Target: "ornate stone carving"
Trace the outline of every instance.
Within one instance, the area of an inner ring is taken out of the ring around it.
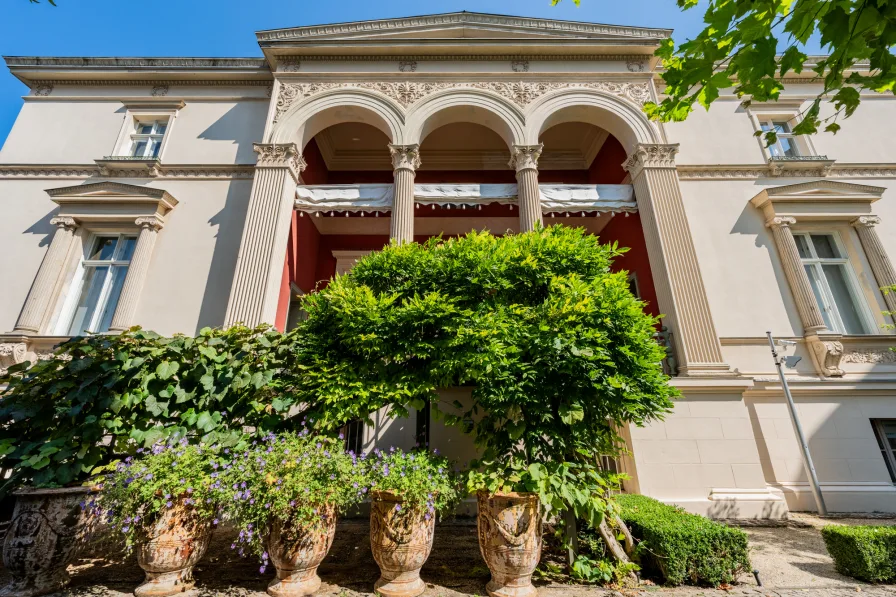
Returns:
[[[511,157],[508,166],[513,168],[518,172],[522,170],[529,169],[537,170],[538,165],[538,161],[543,149],[543,143],[536,145],[513,145],[511,153]]]
[[[896,351],[889,349],[876,350],[874,349],[860,349],[850,351],[843,356],[843,362],[847,363],[862,364],[896,364]]]
[[[54,88],[54,84],[45,82],[37,85],[34,89],[34,95],[37,96],[45,97],[50,95]]]
[[[839,367],[844,354],[844,349],[843,344],[839,341],[840,335],[810,335],[805,337],[817,371],[822,375],[826,377],[843,377],[844,371]]]
[[[855,219],[851,224],[853,227],[860,228],[865,227],[870,228],[879,225],[881,221],[879,217],[872,215],[866,216],[861,216]]]
[[[279,91],[276,106],[275,116],[273,121],[276,123],[282,115],[298,99],[305,98],[323,91],[343,86],[339,83],[281,83]]]
[[[680,178],[684,180],[714,180],[737,179],[754,179],[767,177],[771,174],[768,166],[753,166],[695,165],[680,165],[678,169]],[[882,164],[871,167],[866,164],[845,165],[841,164],[830,169],[826,178],[889,178],[896,177],[896,165]],[[799,177],[806,176],[821,177],[819,169],[802,171]]]
[[[304,170],[307,165],[299,152],[297,147],[294,143],[276,144],[257,144],[253,144],[253,149],[258,155],[257,162],[257,166],[268,167],[295,167],[300,171]]]
[[[766,222],[766,226],[771,228],[774,227],[789,227],[795,225],[797,221],[794,217],[788,216],[776,216],[771,218]]]
[[[14,343],[5,342],[0,344],[0,375],[5,375],[10,367],[25,361],[27,350],[27,344],[18,342]]]
[[[645,63],[640,60],[627,60],[626,63],[627,70],[631,72],[643,72],[645,69]]]
[[[529,60],[523,59],[511,61],[511,71],[519,73],[529,72],[530,67]]]
[[[47,165],[0,165],[0,179],[34,178],[39,179],[68,178],[85,178],[99,176],[102,168],[96,166],[71,167]],[[173,168],[158,167],[158,177],[185,178],[234,178],[249,179],[253,177],[254,167],[250,165],[219,165],[191,166],[187,165]],[[105,177],[130,178],[148,178],[148,171],[136,170],[106,170]]]
[[[50,224],[55,226],[61,228],[72,230],[77,229],[78,224],[74,218],[69,216],[56,216],[50,220]]]
[[[163,226],[163,222],[158,218],[154,216],[148,216],[144,217],[140,217],[135,220],[135,225],[141,228],[152,229],[150,230],[159,231]]]
[[[421,160],[419,154],[419,145],[415,144],[411,145],[396,145],[390,144],[388,146],[392,159],[393,168],[396,170],[403,169],[414,171],[421,165]]]
[[[398,62],[398,68],[399,72],[405,73],[416,72],[418,65],[417,60],[403,60]]]
[[[151,92],[152,97],[162,97],[167,95],[169,91],[169,86],[166,84],[161,84],[152,87]]]
[[[525,107],[534,100],[551,91],[563,89],[592,89],[619,96],[640,107],[651,98],[648,83],[605,81],[577,83],[549,82],[476,82],[460,83],[415,81],[393,82],[367,82],[350,83],[281,83],[275,111],[274,122],[278,122],[285,112],[297,101],[331,89],[339,88],[346,89],[357,88],[377,91],[393,99],[403,106],[408,107],[427,96],[438,91],[446,89],[476,89],[494,92],[512,101],[520,107]]]
[[[644,168],[675,168],[675,156],[679,150],[679,144],[638,144],[636,148],[629,157],[623,164],[623,168],[630,173],[632,179],[634,180]]]
[[[278,60],[278,64],[277,68],[278,72],[299,72],[301,67],[301,62],[298,58],[292,57],[283,57]]]

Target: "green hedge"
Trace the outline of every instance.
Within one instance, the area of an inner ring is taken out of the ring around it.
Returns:
[[[679,508],[667,505],[649,497],[638,495],[619,495],[617,501],[621,508],[621,515],[638,542],[636,553],[644,570],[648,573],[655,571],[662,575],[667,585],[677,585],[685,583],[701,585],[715,585],[733,582],[741,572],[750,569],[747,536],[743,531],[698,515],[688,513]]]
[[[830,525],[822,528],[822,535],[827,549],[834,561],[836,570],[842,574],[869,582],[887,582],[896,581],[896,527],[874,526],[848,526]]]

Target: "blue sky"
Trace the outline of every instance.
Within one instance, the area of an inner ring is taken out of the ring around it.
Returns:
[[[2,0],[0,24],[0,55],[73,56],[261,56],[253,33],[258,30],[285,27],[467,10],[471,11],[675,29],[677,38],[696,34],[700,30],[702,11],[698,8],[682,14],[673,0],[583,0],[578,8],[572,0],[564,0],[556,7],[550,7],[550,0],[419,0],[415,2],[406,0],[154,0],[150,3],[133,0],[58,0],[55,9],[45,1],[33,5],[26,0]],[[5,141],[28,91],[3,65],[0,69],[0,144]]]

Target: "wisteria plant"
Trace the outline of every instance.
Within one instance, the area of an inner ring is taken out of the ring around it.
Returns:
[[[174,438],[166,442],[160,442],[147,449],[139,449],[136,457],[131,457],[112,465],[102,482],[101,491],[84,506],[92,513],[123,535],[128,550],[148,538],[154,525],[165,512],[173,508],[187,508],[195,520],[217,524],[219,513],[218,491],[215,487],[215,470],[218,466],[216,450],[212,447],[188,444],[187,440]]]
[[[397,509],[405,508],[424,512],[424,517],[427,521],[433,516],[450,510],[459,501],[458,481],[447,458],[438,455],[437,451],[416,450],[408,452],[392,448],[386,452],[375,450],[367,460],[371,489],[375,500],[377,491],[388,491],[402,498],[402,505],[396,504]]]
[[[262,439],[254,441],[249,449],[233,455],[232,461],[225,464],[219,484],[227,513],[239,531],[237,541],[231,546],[242,555],[253,554],[260,556],[262,573],[270,561],[264,543],[275,521],[282,522],[281,535],[287,540],[298,537],[303,531],[327,524],[327,515],[334,515],[359,502],[369,491],[363,458],[345,451],[341,440],[303,433],[269,434]]]

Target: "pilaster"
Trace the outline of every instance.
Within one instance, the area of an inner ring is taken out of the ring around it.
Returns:
[[[136,323],[134,317],[141,294],[159,231],[162,227],[161,219],[153,216],[136,218],[135,223],[140,229],[135,248],[129,264],[128,270],[110,327],[110,331],[120,332],[126,330]]]
[[[876,230],[876,226],[880,223],[880,218],[872,215],[858,217],[851,224],[855,228],[879,288],[886,288],[896,285],[896,272],[887,254]],[[883,296],[888,310],[896,313],[896,293],[890,292]]]
[[[400,243],[412,242],[414,234],[414,183],[416,170],[421,164],[419,152],[419,145],[397,145],[389,144],[389,149],[392,159],[394,171],[394,190],[390,226],[390,237]]]
[[[254,178],[225,319],[225,327],[241,323],[250,326],[266,323],[273,324],[275,320],[280,286],[286,255],[285,251],[295,196],[295,188],[306,165],[295,143],[281,144],[254,144],[253,148],[258,155]]]
[[[536,145],[513,145],[509,164],[510,168],[515,168],[518,185],[518,198],[519,204],[520,232],[527,232],[535,229],[537,225],[541,225],[543,221],[541,206],[537,164],[543,149],[543,144]]]
[[[14,329],[14,333],[27,334],[40,334],[42,324],[47,318],[49,307],[55,293],[56,287],[71,249],[78,224],[74,218],[66,216],[52,218],[50,223],[57,227],[43,261],[39,269],[25,302]]]
[[[639,144],[623,166],[631,175],[643,227],[660,309],[665,314],[664,322],[672,331],[681,375],[694,376],[734,375],[722,355],[721,346],[712,318],[682,198],[675,163],[678,144]]]

